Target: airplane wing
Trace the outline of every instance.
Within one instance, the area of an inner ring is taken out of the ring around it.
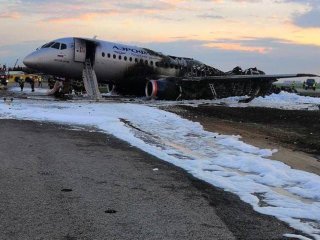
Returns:
[[[284,74],[264,75],[233,75],[217,76],[197,77],[187,77],[182,79],[182,81],[206,81],[211,82],[209,81],[226,80],[224,81],[233,80],[246,80],[269,81],[277,81],[278,79],[285,78],[291,78],[310,77],[320,77],[320,76],[313,74],[308,74],[301,73],[297,74]]]

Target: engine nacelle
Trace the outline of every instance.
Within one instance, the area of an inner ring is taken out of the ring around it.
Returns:
[[[146,96],[151,98],[163,100],[175,100],[179,97],[180,93],[180,89],[175,79],[171,79],[163,78],[164,79],[153,80],[149,80],[146,85],[145,90],[145,92]]]

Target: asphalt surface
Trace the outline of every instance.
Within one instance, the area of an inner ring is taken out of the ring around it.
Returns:
[[[274,218],[256,213],[249,205],[244,203],[236,196],[211,186],[192,177],[183,171],[106,134],[71,130],[64,126],[26,121],[0,120],[0,185],[0,239],[64,239],[68,240],[81,239],[284,239],[283,233],[298,233]]]

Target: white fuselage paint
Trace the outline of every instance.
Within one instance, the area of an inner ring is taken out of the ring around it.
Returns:
[[[142,48],[104,41],[94,39],[72,38],[63,38],[52,41],[67,45],[67,49],[44,48],[40,48],[30,54],[24,59],[24,63],[26,66],[44,73],[54,75],[77,79],[81,79],[84,65],[82,61],[83,60],[75,59],[75,39],[78,39],[95,44],[95,48],[93,68],[97,74],[98,81],[116,81],[124,76],[127,70],[141,61],[151,67],[154,68],[155,72],[160,75],[171,76],[177,76],[180,70],[173,67],[159,67],[155,64],[163,59],[164,55],[151,52]],[[183,58],[179,58],[179,64],[183,63]]]

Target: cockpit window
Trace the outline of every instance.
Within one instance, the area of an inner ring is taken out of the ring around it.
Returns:
[[[54,42],[50,42],[46,44],[41,47],[42,48],[49,48],[52,44],[53,46]]]
[[[62,50],[67,49],[67,45],[62,43],[61,46],[60,50],[61,49]]]
[[[45,44],[40,48],[51,48],[60,49],[62,50],[67,49],[67,45],[62,43],[54,42],[50,42]]]
[[[51,47],[51,48],[60,49],[60,43],[54,43]]]

